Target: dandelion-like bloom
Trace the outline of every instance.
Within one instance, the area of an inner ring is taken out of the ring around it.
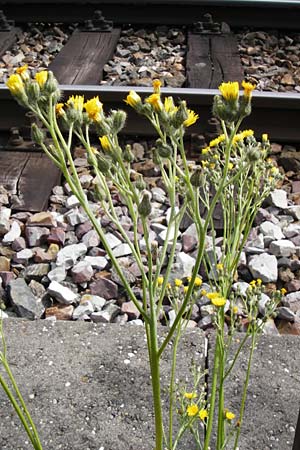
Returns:
[[[281,288],[280,291],[281,294],[284,295],[288,292],[287,291],[285,288]]]
[[[188,117],[183,123],[184,126],[187,127],[191,126],[192,125],[198,120],[199,117],[200,116],[193,111],[192,110],[188,110]]]
[[[234,419],[235,418],[235,414],[227,410],[225,410],[225,418],[230,421]]]
[[[212,304],[217,307],[221,307],[225,305],[226,303],[226,299],[219,294],[221,293],[213,292],[211,293],[207,293],[206,296],[210,299]]]
[[[44,70],[35,74],[35,79],[38,83],[41,88],[44,86],[48,78],[48,71]]]
[[[243,81],[242,84],[242,86],[244,90],[244,96],[248,99],[250,99],[252,95],[252,91],[254,90],[256,86],[249,82]]]
[[[221,135],[214,139],[210,141],[209,146],[210,147],[215,147],[225,140],[225,136],[226,135],[222,134]]]
[[[203,288],[200,292],[201,297],[202,296],[206,296],[207,295],[207,291],[204,289]]]
[[[161,101],[160,94],[156,93],[154,93],[145,99],[145,102],[151,105],[156,112],[158,112],[162,111],[163,107],[163,105]]]
[[[197,397],[197,394],[193,392],[185,392],[184,395],[185,398],[189,399],[193,399]]]
[[[203,282],[201,278],[200,277],[196,277],[195,279],[195,283],[194,283],[196,287],[200,287],[201,286]]]
[[[238,99],[239,93],[239,83],[237,82],[223,82],[219,87],[219,89],[223,97],[226,101],[234,101]]]
[[[70,97],[69,98],[67,102],[68,107],[69,106],[73,106],[74,109],[82,112],[84,104],[84,96],[76,95],[74,97],[74,95]]]
[[[174,281],[174,283],[176,287],[180,287],[183,283],[181,279],[177,279],[177,277]]]
[[[247,129],[249,130],[245,130],[240,133],[243,139],[246,139],[244,138],[252,136],[254,135],[254,131],[251,129]]]
[[[103,104],[99,101],[99,97],[97,96],[93,98],[84,103],[84,105],[83,105],[90,119],[95,120],[97,120],[99,116],[99,114],[102,110],[102,108]]]
[[[238,307],[236,306],[234,306],[232,310],[233,314],[235,314],[235,316],[238,312]]]
[[[126,103],[132,107],[135,108],[141,104],[142,102],[141,98],[135,91],[131,90],[127,96],[125,102]]]
[[[24,85],[21,76],[18,74],[12,74],[9,78],[6,84],[10,91],[13,95],[17,95],[23,93],[24,91]]]
[[[262,282],[262,281],[259,277],[256,281],[258,286],[261,286]]]
[[[157,279],[157,286],[161,286],[163,284],[164,278],[163,276],[159,276]]]
[[[110,142],[107,136],[105,135],[101,137],[99,137],[99,140],[103,149],[104,150],[109,151],[111,148]]]
[[[166,112],[171,114],[175,113],[178,109],[178,107],[174,105],[174,102],[173,97],[169,96],[164,99],[164,107]]]
[[[268,134],[267,133],[263,133],[262,136],[262,140],[263,142],[267,142],[268,140]]]
[[[228,169],[231,170],[235,167],[234,166],[233,163],[229,162],[228,165]]]
[[[30,78],[28,70],[28,66],[26,63],[25,65],[20,67],[16,68],[15,72],[19,75],[20,75],[23,80],[25,81],[29,79]]]
[[[196,404],[192,404],[187,407],[187,415],[190,417],[196,416],[199,411],[199,409],[197,405]]]
[[[211,149],[210,148],[209,146],[204,148],[201,150],[201,152],[204,156],[205,155],[209,153]]]
[[[222,271],[223,271],[224,267],[225,266],[221,263],[218,263],[216,266],[217,270]]]
[[[200,410],[198,415],[199,415],[200,420],[204,421],[208,416],[208,411],[206,409],[202,409]]]
[[[162,84],[160,80],[158,79],[154,79],[152,83],[154,91],[154,93],[158,93],[159,95],[160,91],[160,88]]]
[[[64,107],[64,103],[57,103],[55,107],[55,111],[57,116],[62,116],[65,112],[63,108]]]

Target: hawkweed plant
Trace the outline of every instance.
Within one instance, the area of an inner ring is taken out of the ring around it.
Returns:
[[[204,149],[198,161],[192,164],[187,161],[184,145],[185,130],[197,121],[198,115],[187,107],[185,100],[175,104],[173,97],[162,98],[159,79],[153,82],[154,92],[144,100],[134,91],[130,91],[125,101],[138,113],[146,117],[157,133],[157,140],[152,152],[152,159],[159,169],[170,207],[165,239],[161,247],[150,239],[151,212],[151,193],[144,177],[133,169],[134,156],[129,145],[121,149],[118,136],[125,124],[127,114],[122,110],[113,110],[106,114],[98,97],[87,100],[82,96],[72,96],[64,103],[56,80],[51,71],[40,71],[33,78],[25,66],[17,69],[15,74],[10,76],[7,85],[18,103],[33,112],[37,122],[32,125],[32,137],[59,169],[97,232],[111,262],[126,289],[127,296],[135,304],[145,324],[152,387],[155,422],[155,450],[176,450],[185,431],[191,432],[199,449],[208,450],[212,444],[214,418],[217,418],[216,450],[225,450],[233,437],[236,450],[244,412],[247,387],[253,350],[267,318],[273,314],[280,295],[270,301],[263,316],[259,315],[258,304],[262,289],[259,280],[244,294],[233,292],[232,286],[242,249],[245,243],[258,208],[279,179],[278,171],[267,158],[269,143],[267,135],[263,135],[261,143],[255,140],[252,130],[239,131],[243,118],[250,114],[253,85],[244,81],[242,97],[237,82],[222,83],[213,105],[214,114],[221,122],[223,134],[215,139]],[[181,336],[187,325],[195,301],[211,302],[216,338],[214,365],[212,372],[212,388],[208,396],[204,373],[196,365],[193,374],[193,385],[190,391],[178,387],[175,380],[177,347]],[[142,291],[141,300],[136,294],[123,272],[106,239],[100,220],[104,214],[111,221],[129,247],[140,271]],[[198,244],[194,267],[187,279],[172,279],[172,268],[176,259],[176,245],[182,220],[188,214],[195,225]],[[249,363],[239,412],[231,412],[225,403],[224,383],[249,337],[251,342]],[[99,209],[92,208],[75,167],[72,151],[75,140],[84,146],[94,179],[94,191],[98,201]],[[169,411],[163,412],[161,403],[160,360],[168,345],[172,344],[173,357],[171,367],[169,393]],[[113,195],[117,191],[132,220],[133,239],[130,239],[118,216]],[[167,298],[175,313],[163,338],[158,339],[158,319],[164,314],[163,303]],[[214,227],[213,214],[217,205],[221,205],[224,223],[224,230],[221,247],[217,247],[217,237]],[[235,332],[244,324],[246,332],[233,358],[229,353]],[[198,271],[204,266],[210,287],[208,291],[201,289],[202,281]],[[139,233],[141,229],[145,245],[141,249]],[[174,417],[177,411],[178,430],[174,431]],[[95,134],[100,137],[96,145],[91,139]],[[209,236],[211,244],[209,249],[207,242]]]

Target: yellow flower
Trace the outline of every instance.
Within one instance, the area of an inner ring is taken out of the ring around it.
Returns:
[[[215,164],[214,163],[210,163],[209,166],[209,168],[213,170],[215,168]]]
[[[229,162],[228,165],[228,169],[231,170],[235,167],[234,166],[233,163]]]
[[[227,410],[225,410],[225,418],[230,421],[234,419],[235,418],[235,414]]]
[[[247,137],[253,136],[254,135],[254,131],[251,129],[247,129],[249,130],[245,130],[241,132],[241,135],[243,139]]]
[[[188,290],[188,286],[184,286],[183,290],[185,294]]]
[[[181,279],[176,279],[178,278],[174,279],[174,282],[175,286],[180,287],[183,283]]]
[[[203,282],[201,278],[200,277],[196,277],[195,280],[195,286],[199,287],[201,286]]]
[[[154,93],[145,99],[145,102],[151,105],[156,112],[158,112],[162,111],[163,107],[163,105],[161,101],[160,94],[156,93]]]
[[[64,104],[65,103],[57,103],[55,107],[56,115],[61,116],[65,113],[64,108],[63,110]]]
[[[171,283],[167,283],[167,286],[166,284],[167,289],[171,289],[172,285],[171,287]]]
[[[99,137],[99,138],[102,148],[107,151],[111,149],[111,145],[109,140],[107,136],[105,135],[101,137]]]
[[[287,291],[285,288],[281,288],[280,291],[282,295],[285,295]]]
[[[211,141],[210,140],[209,146],[211,147],[215,147],[221,142],[218,136],[217,138],[216,138]]]
[[[192,110],[188,110],[188,117],[183,123],[184,126],[187,127],[191,126],[193,124],[198,120],[199,117],[200,116],[193,111]]]
[[[232,310],[233,314],[237,314],[238,312],[238,307],[236,306],[234,306]]]
[[[197,394],[193,392],[185,392],[184,395],[185,398],[189,399],[193,399],[197,397]]]
[[[221,263],[218,263],[216,266],[217,270],[222,271],[223,271],[224,267],[225,266]]]
[[[244,81],[242,82],[242,86],[244,90],[244,96],[248,99],[250,99],[252,95],[252,91],[254,90],[256,86],[248,82]]]
[[[224,297],[218,296],[219,297],[212,298],[211,301],[212,304],[217,307],[221,307],[225,305],[226,303],[226,299]]]
[[[29,79],[30,78],[28,70],[28,66],[26,63],[25,65],[20,67],[16,68],[15,72],[19,75],[20,75],[23,80],[25,81]]]
[[[264,142],[268,141],[268,135],[269,134],[265,133],[263,134],[262,135],[262,141]]]
[[[13,95],[17,95],[24,92],[24,85],[21,76],[18,74],[12,74],[9,78],[6,84],[10,91]]]
[[[211,299],[209,300],[216,298],[220,296],[221,295],[217,292],[210,292],[206,294],[207,298]]]
[[[243,136],[242,133],[240,133],[236,134],[233,138],[233,141],[232,139],[233,144],[237,144],[236,143],[241,141],[243,140]]]
[[[202,296],[206,296],[207,295],[207,291],[204,289],[203,288],[200,292],[201,297]]]
[[[208,161],[206,161],[202,160],[201,163],[203,167],[209,166],[208,165]]]
[[[159,276],[157,279],[157,285],[160,286],[163,284],[164,278],[163,276]]]
[[[239,93],[239,86],[238,82],[223,82],[219,87],[219,89],[223,97],[226,101],[234,101],[238,99]]]
[[[208,417],[208,411],[206,409],[202,409],[198,412],[200,413],[198,414],[200,419],[203,421]]]
[[[261,286],[262,282],[262,281],[259,277],[256,281],[258,286]]]
[[[48,71],[44,70],[35,74],[35,79],[38,83],[41,88],[44,86],[47,80],[48,76]]]
[[[179,109],[174,104],[173,98],[171,97],[166,97],[164,100],[164,107],[166,112],[171,114],[177,111]]]
[[[255,287],[256,285],[256,280],[252,280],[249,284],[251,285],[249,286]]]
[[[152,86],[153,84],[154,93],[158,93],[159,95],[160,91],[160,88],[162,84],[160,80],[159,79],[155,79],[154,81],[153,79]]]
[[[76,95],[74,97],[74,95],[70,97],[69,98],[67,101],[67,105],[69,106],[73,106],[74,109],[82,112],[84,104],[84,96]]]
[[[192,404],[187,407],[187,415],[191,417],[197,415],[197,414],[199,410],[198,406],[196,404]]]
[[[97,96],[89,100],[83,105],[90,119],[95,120],[99,117],[99,114],[102,110],[102,104],[99,100],[99,97]]]
[[[273,166],[270,170],[270,171],[273,175],[277,175],[279,173],[279,169],[277,167]]]
[[[125,102],[126,103],[130,105],[131,107],[135,108],[141,104],[142,102],[141,98],[135,91],[131,90],[127,96]]]
[[[204,155],[210,152],[210,147],[209,146],[204,148],[201,150],[201,153]]]

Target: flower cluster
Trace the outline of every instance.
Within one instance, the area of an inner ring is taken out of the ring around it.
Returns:
[[[215,116],[227,123],[235,122],[247,116],[251,113],[251,102],[252,92],[255,88],[255,86],[248,82],[242,81],[243,95],[240,99],[239,90],[239,82],[223,82],[219,87],[221,95],[217,95],[214,99],[213,110]]]

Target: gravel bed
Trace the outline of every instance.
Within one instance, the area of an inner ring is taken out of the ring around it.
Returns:
[[[61,24],[54,24],[34,23],[28,25],[20,31],[16,42],[11,49],[7,51],[1,58],[0,63],[0,82],[5,83],[8,78],[14,71],[17,66],[21,66],[27,64],[29,68],[34,72],[38,70],[42,70],[47,68],[56,55],[62,48],[67,41],[70,35],[74,31],[74,26],[68,26]]]
[[[61,320],[84,320],[105,323],[130,321],[134,324],[142,325],[138,310],[127,297],[121,282],[111,265],[97,235],[67,184],[53,188],[48,210],[35,214],[27,212],[14,213],[10,207],[10,196],[3,187],[0,193],[0,294],[3,316],[19,316],[31,319],[46,317]],[[234,287],[245,291],[252,279],[261,278],[265,286],[265,293],[259,306],[261,312],[271,291],[285,287],[287,292],[279,308],[276,320],[270,320],[265,331],[269,334],[300,334],[300,153],[293,147],[273,144],[272,158],[280,164],[280,169],[285,175],[285,179],[260,210],[241,258],[238,270],[239,278]],[[95,210],[112,248],[130,283],[138,295],[140,291],[140,273],[128,247],[113,225],[99,208],[93,193],[93,178],[83,149],[77,148],[75,152],[75,162],[92,208]],[[169,206],[157,168],[148,157],[150,145],[146,142],[131,142],[136,161],[131,167],[144,175],[153,196],[153,207],[150,219],[150,238],[161,246],[164,241]],[[176,259],[170,279],[180,278],[185,282],[194,265],[197,242],[192,224],[186,217],[182,224],[178,241]],[[194,306],[188,326],[209,330],[212,325],[212,308],[208,299],[202,296]],[[129,236],[133,235],[131,222],[127,209],[115,191],[113,197],[120,220],[126,228]],[[174,315],[171,305],[165,304],[165,313],[171,323]],[[140,247],[143,254],[145,244],[140,234]],[[204,278],[203,288],[210,291],[208,281]],[[207,246],[211,245],[211,238],[208,233]],[[143,263],[147,268],[147,261],[145,255]]]

